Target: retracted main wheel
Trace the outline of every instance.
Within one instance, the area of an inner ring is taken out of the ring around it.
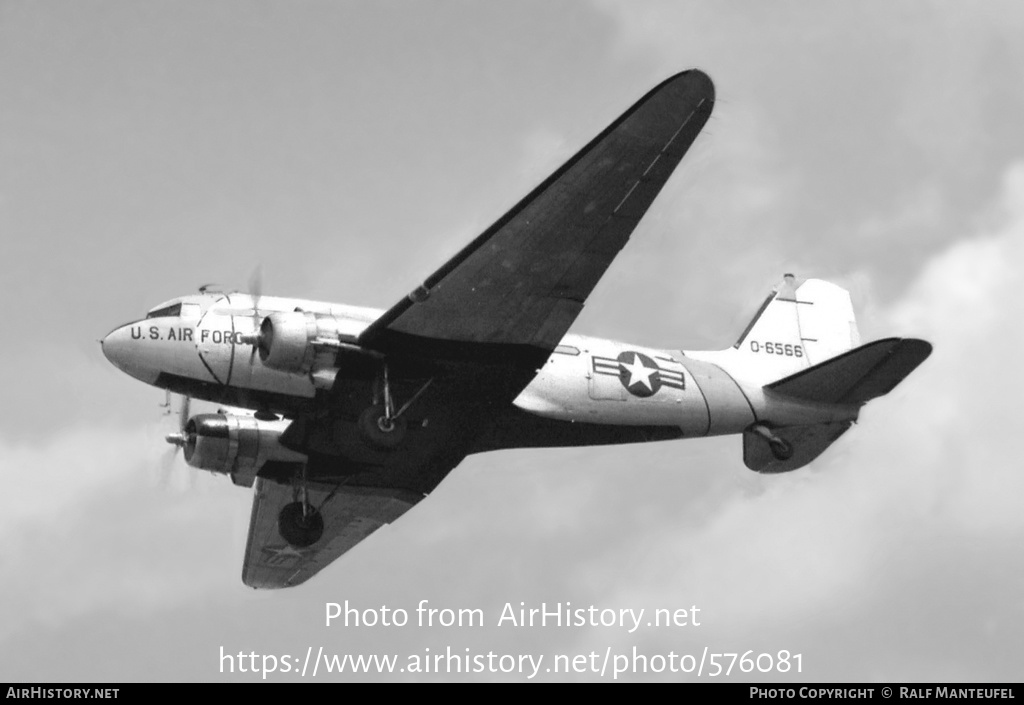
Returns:
[[[290,545],[300,548],[304,548],[312,545],[320,539],[324,530],[323,519],[319,511],[309,505],[304,512],[303,502],[297,501],[284,506],[278,516],[278,526],[280,534]]]
[[[407,428],[406,421],[404,417],[390,418],[386,413],[384,405],[377,404],[369,407],[363,411],[359,418],[358,426],[366,442],[375,447],[382,449],[392,449],[400,445],[404,438]]]

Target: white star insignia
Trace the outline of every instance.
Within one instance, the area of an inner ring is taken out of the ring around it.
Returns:
[[[627,386],[631,387],[639,383],[645,386],[653,392],[653,387],[650,378],[658,369],[646,367],[638,355],[635,352],[632,364],[620,363],[625,370],[629,372],[630,377]]]

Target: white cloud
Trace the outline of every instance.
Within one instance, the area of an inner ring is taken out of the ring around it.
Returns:
[[[753,497],[735,494],[700,527],[664,531],[648,555],[664,567],[665,581],[643,590],[625,580],[613,603],[667,606],[684,597],[702,602],[710,629],[675,636],[691,642],[742,635],[747,643],[778,649],[796,641],[812,658],[832,657],[841,649],[850,659],[809,673],[854,680],[873,672],[874,677],[928,680],[954,649],[973,652],[958,663],[957,678],[1009,678],[1002,655],[1024,622],[1018,582],[1024,578],[1024,561],[1013,547],[1024,541],[1023,484],[1015,429],[1024,382],[1016,360],[1024,344],[1021,263],[1024,245],[1024,163],[1008,169],[999,203],[990,212],[984,231],[960,241],[930,260],[904,297],[886,312],[888,334],[917,335],[935,344],[934,354],[891,394],[866,406],[861,422],[810,468],[789,476],[758,478],[765,491]],[[917,654],[916,658],[891,658],[891,651]],[[668,643],[666,637],[656,637],[648,643]],[[861,624],[878,624],[866,633]]]
[[[5,492],[0,493],[0,557],[8,580],[0,620],[10,634],[32,627],[52,627],[65,620],[105,611],[121,614],[137,614],[192,598],[216,585],[230,585],[219,565],[224,558],[216,548],[226,542],[207,543],[204,534],[230,535],[234,512],[228,500],[229,483],[207,476],[193,480],[180,457],[167,469],[160,468],[168,447],[160,439],[167,429],[155,423],[147,427],[77,428],[61,432],[38,445],[0,444],[0,464],[4,469]],[[193,569],[187,574],[173,570],[175,558],[191,553]],[[241,557],[232,555],[230,564],[238,564]]]

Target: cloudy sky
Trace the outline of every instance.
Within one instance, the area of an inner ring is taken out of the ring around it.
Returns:
[[[250,680],[258,675],[221,673],[220,651],[302,656],[308,652],[411,656],[442,651],[519,655],[744,652],[801,653],[803,672],[757,675],[758,680],[955,681],[1021,680],[1024,651],[1024,484],[1016,443],[1024,303],[1024,10],[1017,2],[583,2],[0,2],[0,285],[4,306],[0,423],[0,680]],[[251,496],[223,479],[165,464],[163,394],[116,371],[102,356],[96,339],[156,304],[210,282],[243,289],[252,269],[263,264],[266,292],[387,308],[658,81],[694,65],[713,76],[719,101],[705,130],[579,318],[577,331],[667,348],[716,348],[729,346],[782,272],[827,278],[852,289],[863,338],[914,334],[935,344],[934,356],[893,393],[865,408],[860,423],[812,466],[786,476],[760,477],[744,468],[737,437],[633,447],[504,452],[468,458],[427,501],[298,589],[255,593],[239,581]],[[700,608],[701,626],[652,629],[497,627],[502,606],[524,602],[621,609]],[[488,622],[480,628],[325,627],[325,601],[363,608],[480,608]],[[403,674],[373,679],[525,680],[525,674]],[[635,673],[631,680],[690,679],[683,673]],[[538,679],[601,680],[599,674],[539,674]]]

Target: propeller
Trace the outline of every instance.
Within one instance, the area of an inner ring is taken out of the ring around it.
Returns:
[[[165,441],[173,446],[163,457],[161,465],[161,485],[166,486],[174,465],[178,452],[191,441],[194,442],[194,438],[190,438],[186,428],[189,418],[190,400],[189,396],[182,396],[179,413],[178,431],[165,435]],[[167,400],[163,406],[168,407],[168,415],[170,412],[170,393],[168,392]]]
[[[248,289],[252,302],[253,332],[242,337],[243,341],[251,343],[252,347],[251,351],[249,365],[253,364],[259,345],[261,320],[258,311],[258,306],[262,293],[262,265],[260,264],[255,268],[250,276]]]

